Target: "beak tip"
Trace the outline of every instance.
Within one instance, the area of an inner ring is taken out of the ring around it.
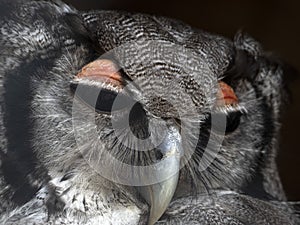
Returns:
[[[139,190],[140,193],[147,201],[150,206],[150,212],[148,221],[148,225],[152,225],[156,223],[164,213],[171,201],[176,189],[178,181],[178,173],[177,173],[170,178],[160,183],[147,186],[140,187]]]

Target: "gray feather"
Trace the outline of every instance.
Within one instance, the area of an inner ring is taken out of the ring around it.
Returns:
[[[280,181],[275,160],[278,150],[279,119],[286,102],[286,94],[282,65],[268,56],[258,42],[246,34],[238,33],[233,41],[218,35],[195,29],[179,21],[163,17],[112,11],[99,11],[81,12],[59,1],[44,1],[0,0],[0,7],[0,201],[0,224],[147,224],[149,208],[134,187],[115,183],[101,176],[87,164],[84,155],[100,154],[104,150],[111,152],[118,159],[140,165],[150,164],[154,156],[140,154],[116,142],[111,122],[112,118],[105,114],[96,114],[96,124],[99,137],[105,144],[97,147],[97,153],[92,149],[100,143],[88,143],[77,145],[73,124],[72,111],[74,97],[70,89],[70,83],[83,66],[110,51],[114,60],[119,63],[129,80],[142,79],[139,88],[144,93],[143,105],[149,115],[154,115],[159,118],[175,118],[177,111],[161,100],[153,98],[153,90],[170,91],[169,81],[177,80],[190,96],[197,109],[197,116],[205,118],[209,110],[214,107],[217,81],[226,81],[234,89],[243,112],[237,129],[225,136],[220,150],[210,166],[205,171],[198,171],[206,136],[205,131],[198,137],[189,137],[199,139],[196,150],[187,164],[181,169],[177,189],[169,208],[156,224],[300,224],[292,205],[288,203]],[[182,52],[151,60],[146,58],[153,53],[147,46],[153,41],[171,43],[193,52],[186,61]],[[189,111],[189,107],[174,88],[171,95],[175,103],[182,106],[179,111],[184,113]],[[92,135],[94,127],[83,123],[81,134],[83,138]],[[114,49],[128,43],[140,43],[138,51],[131,48],[120,51]],[[195,82],[191,74],[186,73],[186,67],[202,72],[197,75],[199,81]],[[207,64],[210,72],[203,71]],[[218,136],[212,135],[213,143]],[[148,132],[156,134],[154,129]]]

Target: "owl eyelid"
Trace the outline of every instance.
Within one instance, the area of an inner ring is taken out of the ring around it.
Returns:
[[[238,104],[239,100],[234,91],[229,85],[222,81],[219,81],[218,84],[219,86],[217,94],[216,104],[217,106],[230,105],[234,105]]]
[[[233,89],[233,88],[223,81],[219,81],[218,83],[219,87],[216,97],[216,102],[214,108],[215,111],[219,113],[223,113],[227,115],[233,112],[242,112],[240,113],[245,114],[247,113],[247,109],[239,103],[239,100]]]
[[[124,81],[121,72],[117,65],[114,61],[107,59],[98,59],[91,62],[84,66],[71,82],[70,85],[72,91],[75,95],[79,99],[84,103],[93,108],[99,113],[105,113],[109,114],[113,111],[124,109],[128,103],[132,101],[131,97],[126,95],[121,92],[124,86]],[[114,101],[117,96],[122,99],[118,105],[113,107]]]
[[[119,89],[120,91],[124,86],[124,82],[120,69],[116,63],[111,60],[107,59],[98,59],[96,60],[91,62],[84,66],[76,76],[75,75],[74,81],[78,81],[87,82],[93,83],[93,85],[97,85],[98,83],[101,87],[104,83],[105,84],[109,86],[114,86],[114,87]]]

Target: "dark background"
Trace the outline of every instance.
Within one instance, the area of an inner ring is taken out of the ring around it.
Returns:
[[[283,1],[269,0],[185,0],[178,1],[164,0],[141,1],[134,0],[64,0],[77,8],[82,10],[95,9],[111,9],[124,10],[134,12],[143,12],[153,14],[162,15],[179,19],[191,25],[211,32],[216,33],[232,38],[237,31],[241,29],[250,34],[263,44],[264,48],[275,53],[300,71],[300,1],[287,0]],[[293,101],[284,116],[281,139],[281,150],[278,157],[281,178],[283,182],[284,186],[290,200],[300,200],[300,150],[299,146],[300,138],[300,76],[291,86]]]

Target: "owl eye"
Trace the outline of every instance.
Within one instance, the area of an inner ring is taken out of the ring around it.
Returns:
[[[215,132],[223,134],[225,128],[225,134],[228,134],[234,132],[238,127],[240,123],[241,117],[243,114],[241,110],[243,109],[239,106],[239,104],[238,99],[234,91],[229,85],[224,82],[220,81],[219,84],[219,89],[217,95],[216,107],[216,111],[218,111],[213,113],[213,117],[210,115],[208,119],[209,121],[210,119],[210,126]],[[212,118],[213,118],[213,126],[211,126]],[[226,124],[224,124],[224,120],[226,120]]]
[[[100,88],[92,83],[80,82],[76,82],[72,81],[70,85],[71,90],[75,95],[77,98],[90,107],[94,108],[96,112],[101,113],[111,113],[113,109],[114,110],[120,110],[128,106],[132,100],[130,97],[112,90],[103,88]],[[115,100],[118,95],[119,100],[120,99],[117,104],[114,105]]]
[[[242,114],[240,111],[235,111],[237,112],[229,112],[226,117],[226,125],[225,134],[228,134],[234,132],[238,127],[239,126]]]
[[[104,59],[98,59],[86,65],[82,69],[75,77],[71,82],[70,87],[72,92],[74,93],[75,97],[79,98],[82,102],[95,109],[96,112],[101,113],[109,113],[113,110],[119,110],[124,108],[129,105],[132,101],[131,97],[119,92],[123,89],[123,80],[121,75],[115,63],[110,60]],[[118,104],[113,105],[118,95]]]
[[[233,132],[238,128],[240,124],[241,118],[243,114],[241,111],[234,111],[230,112],[227,112],[225,115],[223,112],[213,113],[208,116],[205,122],[206,127],[216,133],[219,134],[223,135],[225,132],[225,135],[229,134]]]

